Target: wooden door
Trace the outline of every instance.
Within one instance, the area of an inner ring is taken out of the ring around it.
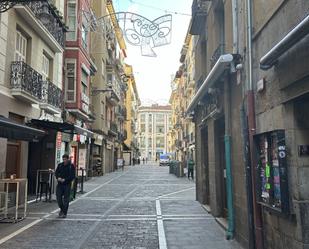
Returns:
[[[7,147],[6,166],[6,173],[7,177],[10,177],[10,175],[15,174],[18,179],[21,175],[20,162],[20,152],[21,146],[20,142],[16,141],[17,142],[9,141],[7,143]]]

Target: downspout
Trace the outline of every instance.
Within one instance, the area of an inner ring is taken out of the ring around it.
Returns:
[[[255,249],[263,249],[263,240],[262,221],[262,217],[261,208],[256,199],[256,195],[257,191],[256,186],[256,178],[255,165],[257,165],[257,161],[253,152],[254,144],[253,137],[255,133],[256,129],[255,114],[255,106],[253,85],[252,72],[252,7],[251,0],[246,1],[247,7],[247,36],[248,58],[248,63],[247,68],[248,72],[247,89],[246,88],[247,96],[247,112],[248,118],[249,140],[250,146],[251,166],[252,164],[251,171],[252,189],[253,207],[255,239]]]
[[[238,54],[238,7],[237,0],[232,0],[232,16],[233,34],[233,54]]]
[[[251,167],[252,167],[250,159],[250,149],[249,142],[248,125],[245,107],[243,102],[240,110],[241,132],[242,141],[243,145],[243,161],[245,166],[246,180],[246,186],[247,206],[247,210],[248,208],[247,214],[249,233],[249,249],[254,249],[255,247],[254,227],[253,210],[253,205],[252,184]]]
[[[225,123],[225,134],[224,138],[225,146],[225,150],[226,172],[226,184],[227,198],[228,220],[228,226],[226,234],[226,239],[230,240],[234,238],[234,232],[235,224],[234,217],[233,194],[232,170],[231,167],[232,167],[231,160],[231,124],[231,111],[230,107],[231,105],[230,100],[231,102],[230,89],[231,77],[228,73],[228,79],[225,83],[224,103]]]
[[[234,238],[235,222],[234,214],[233,195],[233,185],[232,174],[231,151],[231,107],[230,109],[231,103],[230,86],[231,76],[229,75],[226,83],[225,84],[225,92],[224,96],[225,100],[224,99],[225,107],[224,105],[225,115],[225,135],[224,139],[225,145],[225,150],[226,172],[226,184],[227,198],[228,220],[228,228],[226,233],[226,237],[228,240]],[[237,0],[232,0],[232,12],[233,34],[233,54],[238,54],[238,29],[237,22],[238,24],[237,15]]]

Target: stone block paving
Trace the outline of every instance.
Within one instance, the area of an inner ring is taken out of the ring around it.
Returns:
[[[161,206],[162,214],[165,215],[177,215],[181,216],[198,215],[204,216],[205,215],[211,217],[210,214],[206,213],[205,211],[198,202],[191,200],[161,200]]]
[[[108,214],[113,215],[143,215],[147,216],[152,215],[156,215],[156,204],[154,200],[149,200],[137,201],[128,200],[123,202],[112,211]]]
[[[49,203],[42,202],[29,204],[29,214],[27,219],[16,224],[0,224],[0,248],[35,248],[80,248],[93,249],[97,248],[116,249],[142,249],[191,248],[202,249],[206,248],[213,249],[238,249],[242,248],[234,241],[225,241],[225,232],[217,223],[213,217],[205,211],[195,199],[195,183],[185,178],[178,178],[168,172],[168,167],[160,167],[153,165],[142,165],[144,166],[125,167],[124,171],[120,170],[100,177],[93,178],[85,183],[85,194],[79,194],[77,199],[70,204],[68,215],[66,219],[57,218],[58,209],[55,202]]]
[[[103,215],[110,209],[118,203],[120,201],[106,200],[97,200],[85,198],[86,199],[81,199],[69,206],[69,214],[83,214],[86,216],[87,214],[96,215],[96,214]]]
[[[143,249],[141,248],[153,249],[157,249],[159,246],[157,231],[156,221],[104,221],[99,224],[94,231],[84,243],[80,248],[91,249],[95,248],[99,249],[104,248],[109,249],[131,249],[136,248]]]
[[[234,241],[228,241],[224,239],[225,233],[212,217],[208,219],[192,220],[165,220],[164,225],[167,241],[167,247],[170,249],[185,249],[189,248],[204,249],[243,249]]]

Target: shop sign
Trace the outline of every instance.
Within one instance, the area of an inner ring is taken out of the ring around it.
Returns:
[[[62,134],[61,132],[57,132],[56,141],[56,162],[58,165],[61,161],[61,150],[62,138]]]

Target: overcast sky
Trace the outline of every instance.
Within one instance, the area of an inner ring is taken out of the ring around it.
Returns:
[[[155,102],[162,104],[168,103],[171,91],[170,85],[172,77],[178,69],[180,65],[179,61],[181,48],[184,42],[185,37],[190,19],[192,1],[190,0],[136,0],[114,0],[113,3],[117,12],[122,11],[128,11],[142,15],[151,20],[153,20],[165,14],[171,14],[164,11],[165,10],[180,13],[178,14],[172,13],[172,38],[170,44],[161,47],[153,48],[158,57],[150,57],[142,56],[139,47],[135,47],[127,43],[127,58],[125,62],[133,66],[134,73],[140,98],[143,104],[149,104]]]

